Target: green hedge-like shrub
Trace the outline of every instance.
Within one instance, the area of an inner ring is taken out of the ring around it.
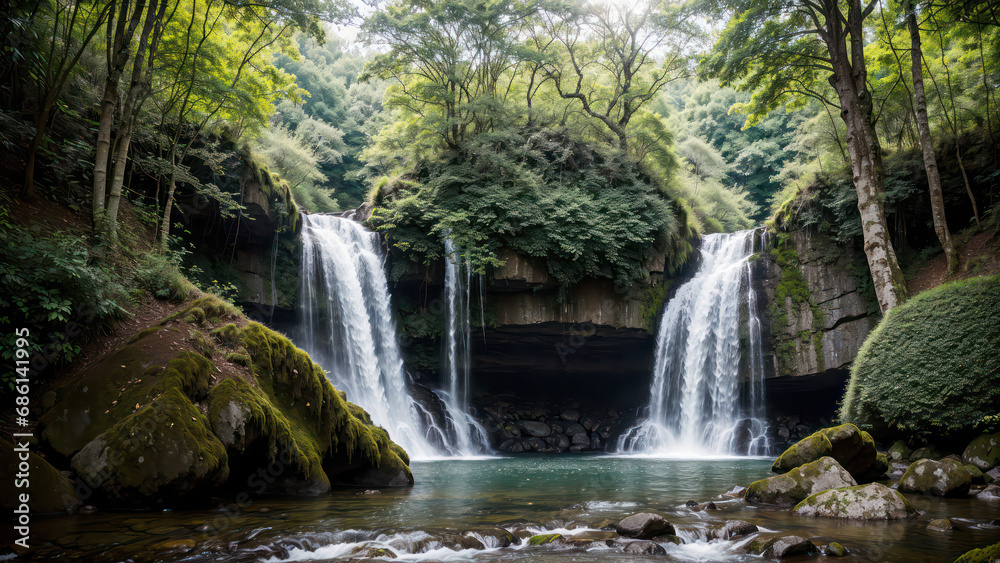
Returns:
[[[983,419],[1000,411],[1000,275],[950,283],[925,292],[910,301],[891,310],[864,343],[853,366],[850,381],[840,414],[843,421],[857,424],[881,435],[898,434],[912,435],[938,441],[971,433]]]

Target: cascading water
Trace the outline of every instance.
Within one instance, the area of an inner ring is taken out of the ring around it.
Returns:
[[[765,455],[769,449],[764,418],[763,359],[760,320],[758,316],[756,295],[751,283],[751,262],[757,230],[749,230],[730,234],[716,234],[703,236],[701,249],[702,263],[694,278],[680,287],[665,309],[658,332],[648,417],[619,438],[618,447],[620,452],[681,456],[716,455]],[[762,233],[760,241],[762,248],[767,241]]]
[[[302,316],[299,344],[317,363],[325,368],[333,385],[346,392],[348,399],[364,408],[375,422],[387,430],[391,438],[416,459],[463,453],[451,433],[411,396],[398,342],[377,235],[350,219],[326,215],[303,215],[303,249],[299,304]]]
[[[471,262],[467,254],[457,251],[450,237],[445,239],[445,291],[447,324],[442,361],[443,372],[447,377],[447,391],[443,393],[445,402],[451,415],[460,452],[465,455],[483,454],[489,450],[486,432],[469,413],[469,384],[471,360],[471,293],[472,271]]]

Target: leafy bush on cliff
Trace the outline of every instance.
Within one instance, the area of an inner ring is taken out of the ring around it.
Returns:
[[[925,292],[906,303],[891,310],[862,346],[854,365],[840,415],[843,421],[869,427],[879,434],[904,434],[939,440],[971,432],[982,419],[1000,412],[1000,296],[1000,275],[946,284]]]
[[[430,261],[443,255],[443,238],[449,231],[457,246],[469,253],[478,271],[499,264],[498,252],[507,247],[522,255],[545,259],[549,273],[567,287],[586,277],[603,277],[625,287],[645,276],[646,253],[652,246],[666,251],[670,268],[683,262],[691,248],[688,241],[694,234],[680,205],[667,197],[654,180],[628,158],[608,150],[603,152],[571,140],[558,131],[545,130],[533,133],[506,131],[502,134],[481,135],[451,162],[425,164],[406,179],[381,187],[375,194],[374,226],[386,232],[391,245],[414,258]]]

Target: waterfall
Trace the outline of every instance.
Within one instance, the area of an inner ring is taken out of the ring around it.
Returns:
[[[748,230],[735,233],[706,235],[702,238],[700,267],[692,279],[679,287],[663,313],[658,333],[647,417],[624,434],[618,441],[618,451],[679,456],[738,454],[763,455],[768,453],[764,414],[763,355],[756,294],[751,283],[751,262],[757,230]],[[761,234],[760,245],[767,243]]]
[[[470,414],[469,390],[471,358],[471,296],[472,266],[468,254],[457,251],[451,238],[445,237],[445,270],[446,332],[442,356],[442,369],[447,378],[447,392],[442,394],[454,424],[454,429],[460,452],[465,455],[483,454],[489,450],[486,432]],[[482,280],[480,279],[480,305],[482,314]]]
[[[298,343],[316,362],[327,370],[329,378],[335,387],[346,392],[348,399],[364,408],[375,423],[385,428],[392,439],[401,446],[415,459],[458,454],[452,433],[412,397],[398,343],[378,237],[353,220],[329,215],[302,215],[302,258],[299,301],[302,318]]]

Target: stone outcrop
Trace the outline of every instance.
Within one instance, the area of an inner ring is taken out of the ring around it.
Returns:
[[[826,456],[831,456],[856,479],[863,479],[873,465],[879,462],[874,440],[867,432],[861,430],[851,423],[820,430],[790,447],[773,463],[772,470],[777,473],[784,473],[804,464]],[[883,470],[887,469],[887,462]]]
[[[779,235],[779,239],[763,257],[764,272],[762,283],[768,299],[773,343],[772,363],[775,376],[803,376],[849,367],[865,338],[878,322],[878,307],[863,295],[859,286],[859,278],[851,272],[858,271],[858,261],[863,259],[821,234],[815,234],[805,230],[797,230]]]
[[[159,324],[139,332],[129,343],[86,369],[56,392],[57,398],[38,422],[44,449],[68,464],[76,475],[78,489],[106,505],[124,507],[169,506],[219,492],[318,494],[329,490],[332,483],[371,486],[407,486],[413,483],[406,453],[375,425],[364,410],[350,403],[329,382],[321,368],[283,336],[245,318],[237,309],[213,296],[200,298]]]
[[[966,463],[973,465],[982,471],[989,471],[1000,464],[1000,433],[994,433],[980,436],[974,439],[967,447],[964,451],[962,457]]]

